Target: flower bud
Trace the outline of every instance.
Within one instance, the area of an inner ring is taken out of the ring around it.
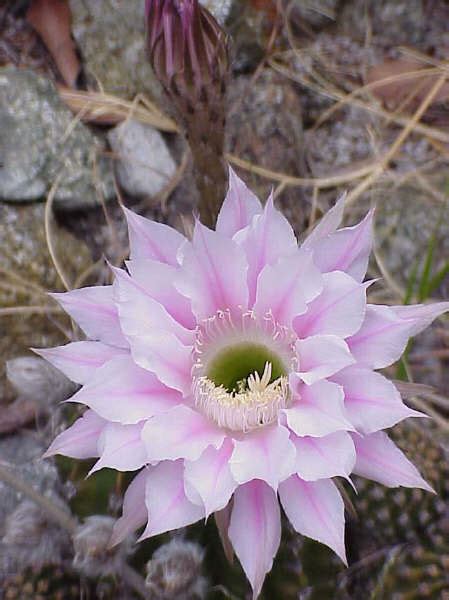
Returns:
[[[191,110],[195,110],[198,103],[213,103],[223,95],[229,63],[227,41],[227,36],[213,16],[195,0],[146,0],[146,16],[148,31],[148,45],[150,61],[157,76],[169,94],[186,103]]]
[[[200,600],[205,597],[207,589],[207,580],[201,576],[201,569],[204,556],[204,551],[197,543],[175,538],[156,550],[147,565],[147,572],[146,585],[157,600]]]
[[[225,115],[225,97],[226,83],[229,67],[228,42],[226,34],[212,15],[196,0],[146,0],[146,15],[149,57],[155,73],[171,100],[176,117],[185,133],[191,149],[195,168],[196,183],[200,194],[200,216],[205,224],[212,226],[225,195],[227,173],[223,159]]]

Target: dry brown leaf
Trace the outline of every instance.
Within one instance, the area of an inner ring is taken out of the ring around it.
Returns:
[[[54,60],[63,79],[68,86],[74,88],[80,72],[81,66],[77,53],[75,44],[71,34],[71,11],[67,0],[33,0],[27,12],[26,16],[27,20],[41,37],[47,48]]]
[[[71,110],[81,121],[107,125],[115,125],[131,117],[161,130],[169,132],[177,132],[178,129],[175,122],[160,111],[154,104],[147,100],[143,102],[130,102],[119,97],[101,92],[75,90],[62,86],[58,86],[58,91],[61,98]]]
[[[411,112],[416,109],[427,95],[441,74],[431,70],[420,61],[409,58],[394,60],[388,60],[369,69],[367,73],[367,83],[371,85],[379,81],[379,84],[371,88],[372,93],[389,109],[395,109],[404,104],[404,110]],[[432,105],[449,100],[449,82],[443,85],[433,100]],[[389,79],[384,83],[380,83],[383,79]]]

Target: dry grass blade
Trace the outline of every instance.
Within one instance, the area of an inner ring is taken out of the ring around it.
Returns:
[[[80,120],[109,124],[117,124],[127,119],[131,115],[135,119],[161,130],[174,133],[179,131],[175,122],[160,111],[150,100],[140,97],[138,102],[130,102],[113,95],[101,92],[83,91],[78,91],[59,86],[58,90],[61,98],[75,114],[80,116]]]
[[[343,92],[334,88],[325,87],[324,84],[318,84],[296,73],[291,69],[281,64],[273,59],[267,61],[272,69],[288,78],[293,80],[323,96],[335,100],[340,101],[346,99],[347,95]],[[352,97],[349,103],[350,105],[367,111],[377,115],[400,126],[405,127],[409,122],[411,118],[404,116],[395,114],[382,108],[374,103],[369,103]],[[449,134],[442,130],[418,122],[415,127],[415,131],[429,138],[437,140],[444,143],[449,143]]]
[[[62,175],[61,173],[55,181],[52,186],[47,197],[45,208],[45,233],[48,249],[55,269],[63,284],[67,291],[72,289],[67,277],[57,256],[55,249],[51,230],[52,212],[52,208],[54,197],[60,182]]]
[[[443,73],[434,84],[412,117],[401,131],[392,145],[389,150],[379,162],[378,166],[374,169],[372,173],[348,194],[346,201],[347,206],[356,201],[362,193],[366,190],[379,178],[400,149],[402,145],[409,135],[413,132],[421,118],[446,81],[447,75]]]

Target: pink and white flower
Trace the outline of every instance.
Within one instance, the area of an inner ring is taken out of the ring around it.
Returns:
[[[88,407],[82,417],[55,439],[46,456],[58,453],[77,458],[99,457],[92,471],[105,467],[125,471],[139,471],[125,494],[122,517],[116,523],[112,542],[118,543],[138,527],[145,526],[141,539],[193,523],[225,508],[227,512],[226,531],[257,598],[277,551],[281,539],[280,503],[296,531],[330,546],[346,563],[344,536],[344,503],[333,478],[358,474],[390,486],[431,488],[383,431],[409,416],[423,416],[405,405],[394,385],[376,370],[392,364],[402,355],[408,340],[449,308],[449,303],[396,307],[367,304],[365,276],[372,242],[372,211],[356,226],[339,229],[345,200],[341,198],[299,247],[289,222],[275,207],[271,197],[264,206],[231,170],[229,189],[213,232],[197,221],[191,241],[165,224],[153,222],[126,210],[131,251],[125,270],[114,268],[114,285],[76,290],[54,296],[80,326],[89,340],[38,352],[83,387],[70,399]]]

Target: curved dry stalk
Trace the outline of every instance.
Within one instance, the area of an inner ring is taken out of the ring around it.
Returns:
[[[341,100],[345,98],[346,94],[334,88],[330,89],[315,83],[293,72],[289,69],[279,64],[271,58],[268,62],[270,67],[281,74],[328,98],[335,100]],[[353,99],[350,104],[356,107],[367,111],[382,117],[400,126],[405,127],[411,119],[407,117],[394,114],[374,104],[370,104],[357,99]],[[420,123],[415,125],[415,131],[429,138],[437,140],[445,143],[449,143],[449,134],[439,129]]]
[[[62,267],[56,254],[51,233],[51,223],[52,207],[55,194],[62,177],[62,172],[54,182],[48,194],[45,206],[44,224],[45,226],[45,234],[48,250],[54,266],[57,273],[67,291],[71,289],[70,283],[66,277]]]
[[[358,184],[348,195],[346,199],[347,206],[356,201],[362,193],[372,185],[382,174],[387,167],[389,163],[394,157],[406,139],[415,129],[419,121],[445,82],[447,77],[445,73],[437,80],[416,111],[405,127],[401,131],[388,151],[379,162],[379,164],[367,178]]]
[[[340,99],[332,106],[323,112],[319,117],[311,129],[311,131],[315,131],[317,129],[336,112],[352,102],[356,97],[361,95],[365,92],[368,92],[391,83],[396,83],[412,79],[429,77],[441,73],[441,69],[437,67],[415,70],[399,74],[386,77],[379,80],[368,83],[354,90]],[[392,112],[392,118],[394,115]]]
[[[370,173],[377,168],[380,161],[376,160],[375,162],[341,174],[320,178],[304,178],[292,176],[284,173],[271,170],[254,164],[246,160],[231,154],[226,154],[225,157],[229,162],[247,171],[276,182],[283,183],[288,186],[316,187],[318,189],[333,188],[350,182],[363,177]]]
[[[31,281],[25,279],[15,272],[0,266],[0,274],[2,274],[17,282],[17,283],[25,288],[28,288],[41,295],[47,296],[47,291],[39,285]]]

